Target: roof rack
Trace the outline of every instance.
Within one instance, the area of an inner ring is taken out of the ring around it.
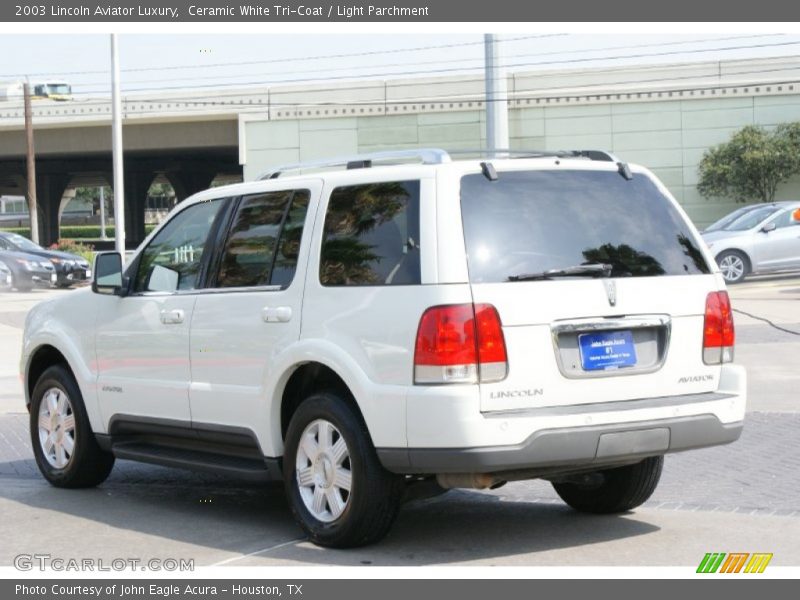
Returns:
[[[441,164],[451,162],[450,155],[444,150],[432,148],[409,150],[396,150],[363,154],[334,158],[288,164],[274,167],[259,176],[257,180],[275,179],[287,171],[295,171],[309,169],[319,169],[331,167],[345,167],[349,169],[370,167],[375,163],[398,164],[415,160],[426,165]]]
[[[288,171],[294,171],[342,167],[349,169],[366,168],[372,167],[375,162],[387,165],[406,163],[416,161],[427,166],[452,162],[451,155],[477,155],[481,157],[498,159],[511,158],[585,158],[595,161],[614,162],[622,169],[625,163],[609,152],[601,150],[570,150],[554,151],[503,149],[488,150],[484,149],[468,149],[448,151],[434,148],[408,150],[394,150],[288,164],[276,166],[261,174],[256,180],[276,179]]]
[[[482,149],[461,149],[447,151],[451,155],[476,155],[482,158],[494,158],[498,159],[511,158],[587,158],[594,161],[615,162],[620,162],[620,159],[611,153],[603,150],[560,150],[512,149],[505,148],[492,150]]]

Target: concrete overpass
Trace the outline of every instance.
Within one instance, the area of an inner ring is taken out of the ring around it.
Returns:
[[[144,220],[147,192],[155,179],[166,180],[172,185],[179,200],[208,187],[218,175],[233,179],[241,178],[238,142],[238,110],[229,104],[205,103],[202,97],[195,97],[193,102],[162,97],[146,101],[127,97],[124,102],[123,136],[125,157],[124,177],[127,239],[131,246],[138,244],[145,236]],[[71,197],[66,191],[80,186],[113,185],[111,149],[111,107],[108,98],[77,98],[69,102],[35,101],[33,105],[40,239],[44,245],[57,241],[61,213]],[[24,112],[21,103],[1,102],[0,107],[0,195],[24,195],[27,191],[25,156]]]

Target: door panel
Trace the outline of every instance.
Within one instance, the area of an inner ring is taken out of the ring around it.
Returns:
[[[757,233],[757,240],[754,245],[757,258],[757,270],[773,270],[800,267],[800,226],[790,225],[773,230],[768,233]]]
[[[205,250],[207,240],[228,201],[224,198],[192,204],[172,216],[137,257],[125,274],[131,278],[130,295],[124,297],[106,296],[99,303],[96,337],[98,364],[98,395],[102,416],[107,423],[115,414],[123,414],[190,421],[189,388],[191,374],[189,339],[191,319],[196,301],[195,289],[203,285],[203,271],[209,257]]]
[[[245,291],[203,294],[199,297],[192,323],[191,348],[192,379],[191,390],[192,417],[195,422],[247,427],[263,434],[268,430],[268,415],[265,383],[272,375],[270,371],[271,357],[280,353],[299,338],[301,306],[301,285],[283,291]],[[284,321],[267,319],[268,310],[282,308],[291,310],[291,317]]]
[[[143,295],[126,297],[102,296],[98,298],[98,314],[96,338],[98,362],[98,398],[103,419],[107,422],[116,414],[137,415],[190,421],[188,389],[190,378],[189,353],[189,328],[196,297],[191,295]]]

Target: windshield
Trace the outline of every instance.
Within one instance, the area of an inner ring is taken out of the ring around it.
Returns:
[[[71,92],[71,87],[67,84],[47,84],[47,88],[48,94],[55,95],[69,95]]]
[[[501,172],[497,181],[490,181],[480,173],[462,177],[461,205],[470,279],[474,283],[516,281],[523,274],[533,274],[591,264],[611,265],[611,277],[678,275],[708,273],[709,269],[687,224],[668,200],[648,177],[636,173],[630,182],[615,171],[543,171]],[[575,276],[593,276],[576,272]]]
[[[707,227],[703,232],[710,232],[724,229],[731,223],[746,213],[758,208],[758,206],[744,206],[726,215]]]
[[[725,231],[744,231],[755,227],[770,216],[781,209],[775,206],[763,206],[743,214],[722,228]]]
[[[41,251],[42,248],[28,239],[20,235],[16,234],[12,234],[6,237],[14,245],[21,250],[34,251]]]

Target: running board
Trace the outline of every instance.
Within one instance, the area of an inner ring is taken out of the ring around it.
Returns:
[[[191,422],[167,419],[118,414],[110,420],[108,433],[94,435],[101,448],[120,458],[169,467],[216,473],[252,482],[276,481],[283,479],[280,458],[265,457],[253,431],[245,428]]]
[[[140,442],[112,442],[111,450],[115,457],[169,467],[222,474],[252,482],[267,482],[281,479],[280,471],[277,459],[261,459],[221,454],[192,449],[157,445]]]

